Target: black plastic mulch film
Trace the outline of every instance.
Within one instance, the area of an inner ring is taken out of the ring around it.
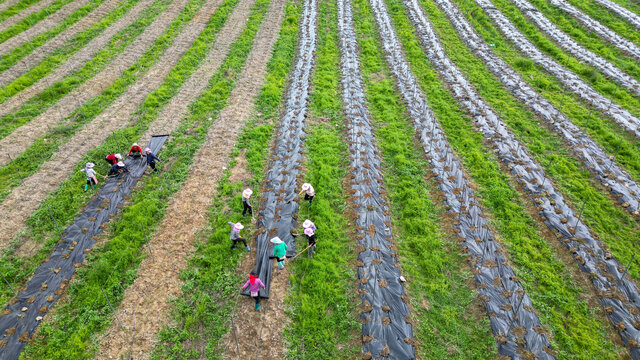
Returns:
[[[86,250],[91,249],[95,243],[94,237],[102,233],[101,225],[109,221],[112,215],[118,212],[121,206],[147,167],[145,158],[137,159],[126,158],[125,162],[130,172],[106,180],[100,191],[94,199],[90,201],[86,208],[63,233],[60,242],[54,248],[53,252],[36,270],[33,277],[26,285],[26,289],[20,292],[10,305],[6,307],[0,319],[0,334],[4,335],[2,339],[4,346],[0,347],[0,359],[17,359],[28,340],[40,323],[36,318],[44,316],[58,299],[69,284],[70,279],[86,257]],[[152,137],[148,146],[156,155],[169,136],[163,135]]]
[[[530,58],[537,64],[548,72],[552,74],[570,91],[572,91],[599,111],[601,111],[608,115],[617,123],[622,127],[632,132],[638,137],[640,137],[640,120],[618,105],[600,94],[582,80],[576,75],[552,59],[545,55],[538,49],[521,33],[517,29],[499,10],[497,10],[492,2],[488,0],[475,0],[478,5],[485,10],[488,15],[494,22],[505,36],[524,54]]]
[[[640,94],[640,83],[636,80],[611,63],[600,56],[582,47],[569,36],[556,26],[530,3],[526,0],[512,0],[512,2],[546,34],[560,47],[578,59],[595,68],[611,79],[637,95]]]
[[[297,179],[302,167],[306,117],[310,88],[311,73],[313,68],[313,59],[316,46],[316,23],[317,17],[316,0],[305,0],[300,27],[301,31],[296,62],[292,74],[291,83],[287,92],[284,113],[280,121],[276,142],[265,179],[258,214],[256,244],[256,268],[259,277],[267,287],[260,291],[260,297],[268,298],[270,289],[273,249],[269,240],[277,236],[288,245],[286,257],[295,256],[295,239],[290,232],[297,227],[297,214],[298,210],[297,193],[298,188]],[[241,293],[249,296],[248,290]]]
[[[537,359],[552,359],[549,342],[545,335],[538,317],[527,294],[515,276],[513,269],[508,266],[502,250],[489,229],[487,222],[459,161],[454,153],[422,94],[416,85],[416,80],[408,66],[382,0],[371,0],[372,9],[377,22],[386,56],[412,119],[433,171],[436,175],[439,188],[449,212],[455,214],[456,218],[454,225],[464,250],[471,255],[470,262],[480,297],[484,302],[492,330],[496,337],[499,353],[515,359],[522,358],[521,353],[533,353]]]
[[[394,250],[389,207],[384,198],[386,194],[381,170],[379,154],[373,131],[370,115],[365,100],[363,84],[359,68],[359,59],[353,23],[352,7],[349,0],[338,0],[338,26],[340,35],[342,96],[347,123],[351,170],[350,181],[356,219],[354,224],[357,239],[359,291],[362,301],[362,311],[360,316],[362,321],[363,351],[365,358],[415,359],[414,336],[404,288],[400,280],[401,270]]]
[[[633,313],[640,313],[640,298],[636,284],[623,275],[626,271],[620,264],[606,249],[605,245],[591,234],[590,230],[565,202],[563,197],[555,188],[551,180],[547,178],[543,170],[529,155],[522,145],[508,130],[506,126],[486,103],[477,94],[469,82],[445,54],[437,38],[433,36],[420,36],[428,57],[452,90],[452,94],[467,110],[473,117],[474,125],[494,147],[494,153],[506,166],[535,204],[540,215],[545,224],[571,252],[582,271],[589,274],[600,303],[605,308],[609,318],[634,359],[640,359],[640,331],[634,326],[640,326],[640,318]],[[419,23],[429,25],[415,1],[405,0],[412,17],[423,17]],[[426,27],[418,26],[418,32],[424,34]]]
[[[573,17],[583,25],[586,29],[591,31],[603,39],[619,48],[619,49],[640,61],[640,48],[632,42],[619,35],[614,31],[603,25],[579,10],[564,0],[551,0],[548,2],[564,11]]]
[[[435,0],[445,13],[463,41],[496,77],[520,100],[524,103],[535,113],[546,121],[554,131],[558,133],[567,142],[575,156],[582,161],[585,166],[612,194],[615,199],[630,213],[638,215],[640,208],[640,187],[627,172],[621,169],[614,159],[610,159],[606,152],[546,99],[538,94],[521,78],[519,74],[493,52],[489,45],[479,37],[457,8],[448,0]],[[410,15],[412,22],[418,26],[423,20],[412,11]],[[417,3],[411,5],[405,1],[408,8],[418,7]]]

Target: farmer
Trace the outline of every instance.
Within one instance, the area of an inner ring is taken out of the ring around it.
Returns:
[[[275,244],[274,249],[273,255],[277,260],[277,266],[279,270],[283,270],[285,266],[285,258],[287,247],[286,243],[284,243],[279,237],[275,237],[270,240],[271,243]]]
[[[255,271],[251,271],[249,276],[249,280],[242,287],[243,290],[249,287],[250,295],[254,299],[255,303],[255,309],[256,311],[260,309],[260,304],[259,289],[261,286],[265,290],[265,285],[258,277]]]
[[[305,183],[302,185],[302,189],[299,195],[305,194],[304,199],[305,201],[309,201],[310,206],[315,195],[315,193],[314,189],[310,183]]]
[[[106,156],[105,159],[109,164],[109,165],[113,165],[117,164],[117,162],[122,160],[122,156],[119,154],[110,154]]]
[[[303,222],[303,229],[311,228],[314,232],[315,232],[317,228],[316,227],[314,223],[311,220],[307,219]]]
[[[97,184],[97,180],[96,175],[98,175],[96,171],[94,170],[93,169],[95,165],[95,164],[90,162],[86,163],[85,168],[80,171],[85,172],[86,178],[86,183],[84,189],[85,193],[86,192],[90,184],[94,190]]]
[[[110,172],[109,170],[108,176],[118,176],[123,173],[127,172],[128,174],[129,170],[124,163],[125,162],[120,161],[111,166]]]
[[[311,227],[304,229],[304,234],[307,236],[309,249],[308,256],[312,258],[316,245],[316,239],[315,232]]]
[[[137,159],[142,157],[142,149],[137,143],[133,143],[132,147],[131,147],[129,152],[127,156],[132,156],[132,157]]]
[[[159,169],[156,169],[156,161],[161,162],[161,160],[155,156],[152,152],[150,148],[146,147],[144,151],[146,155],[146,157],[147,165],[152,168],[155,173],[157,173]]]
[[[249,199],[251,196],[253,192],[251,189],[248,188],[243,191],[242,195],[242,199],[243,209],[242,215],[245,216],[247,212],[251,215],[253,215],[252,212],[252,207],[249,203]]]
[[[241,223],[237,222],[239,223],[227,222],[229,223],[227,224],[231,226],[230,237],[231,242],[232,240],[232,244],[231,248],[232,250],[236,249],[236,242],[242,242],[248,252],[251,248],[247,245],[246,240],[239,235],[239,231],[243,229],[244,227]]]

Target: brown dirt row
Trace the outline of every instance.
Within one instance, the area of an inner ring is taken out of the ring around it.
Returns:
[[[21,0],[7,0],[0,4],[0,12],[3,11],[19,2]]]
[[[143,56],[153,43],[179,14],[187,4],[187,0],[175,0],[164,13],[160,15],[115,59],[104,69],[99,73],[62,98],[55,104],[38,116],[15,130],[11,134],[0,140],[0,148],[5,149],[0,155],[0,164],[5,164],[11,161],[9,157],[16,158],[37,139],[45,135],[49,129],[61,121],[85,102],[99,95],[121,76],[125,70]]]
[[[216,185],[223,173],[223,167],[229,159],[241,129],[253,110],[253,100],[257,95],[266,74],[266,64],[278,34],[284,11],[286,0],[273,0],[266,18],[258,33],[247,63],[236,87],[232,92],[229,104],[220,114],[220,119],[209,129],[206,142],[194,157],[199,160],[192,166],[189,177],[181,189],[172,200],[157,233],[149,242],[154,256],[144,259],[138,271],[138,276],[135,281],[126,291],[117,313],[126,330],[113,321],[101,345],[96,359],[117,359],[130,353],[135,359],[148,359],[153,348],[156,334],[161,330],[169,316],[170,298],[179,296],[182,286],[177,273],[185,268],[194,246],[196,232],[207,224],[204,215],[215,193]],[[243,0],[225,26],[224,31],[232,32],[234,27],[241,27],[246,21],[255,0]],[[219,41],[226,42],[230,34],[220,32]],[[181,105],[186,110],[187,102]],[[242,19],[233,19],[236,15]]]
[[[12,26],[16,24],[28,16],[32,14],[40,11],[53,3],[56,0],[41,0],[34,4],[14,15],[6,19],[0,23],[0,31],[4,31],[8,29]]]
[[[32,97],[38,94],[55,82],[64,79],[64,77],[79,69],[99,51],[107,45],[113,36],[134,22],[144,10],[152,4],[153,0],[140,0],[133,8],[99,35],[93,39],[85,46],[72,56],[63,64],[28,88],[4,102],[0,108],[0,117],[1,117],[16,110]],[[28,70],[28,66],[21,68],[13,68],[0,74],[0,86],[5,86]],[[40,63],[27,59],[35,55],[31,54],[25,58],[25,65],[32,67]]]
[[[70,176],[75,166],[81,159],[86,152],[103,143],[111,134],[114,130],[129,126],[136,121],[133,115],[149,93],[159,86],[166,76],[204,28],[209,17],[215,12],[221,0],[208,0],[200,10],[198,14],[209,14],[197,16],[175,39],[173,43],[154,66],[137,82],[129,87],[125,93],[117,99],[104,111],[73,136],[64,147],[52,156],[50,160],[42,165],[39,172],[25,179],[23,184],[14,190],[0,205],[0,213],[13,220],[4,222],[0,226],[0,249],[4,249],[10,241],[24,225],[25,221],[30,215],[52,191],[56,190],[61,183]],[[188,0],[180,0],[179,3],[186,3]],[[174,16],[163,13],[159,16]],[[93,161],[103,161],[101,158]]]
[[[89,2],[89,0],[78,0],[80,1],[75,1],[65,6],[58,11],[52,14],[25,31],[20,33],[4,42],[0,46],[0,54],[6,53],[18,46],[30,41],[38,35],[55,27],[60,23],[68,16],[75,11]]]

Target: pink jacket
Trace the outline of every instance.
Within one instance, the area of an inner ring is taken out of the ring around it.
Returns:
[[[255,279],[255,281],[253,285],[251,285],[250,280],[247,280],[247,281],[242,288],[242,289],[246,289],[248,286],[250,292],[258,292],[260,287],[265,288],[265,286],[260,279]]]

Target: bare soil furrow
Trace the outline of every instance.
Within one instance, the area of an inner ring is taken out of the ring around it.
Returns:
[[[639,137],[640,137],[640,120],[634,116],[622,107],[599,93],[586,83],[577,75],[544,54],[527,39],[494,5],[490,0],[475,0],[477,4],[481,7],[494,22],[507,39],[508,39],[524,54],[555,77],[568,89],[590,104],[596,109],[609,116],[619,125]]]
[[[636,329],[638,318],[635,314],[640,313],[640,297],[637,285],[625,275],[626,272],[617,259],[612,256],[606,245],[597,238],[569,205],[542,168],[529,154],[525,147],[509,130],[506,125],[479,95],[455,64],[448,58],[436,34],[432,31],[421,38],[427,57],[450,88],[453,96],[472,117],[474,127],[483,134],[487,142],[493,147],[493,151],[536,206],[540,217],[544,223],[571,252],[578,266],[591,280],[602,308],[608,308],[607,313],[610,320],[634,359],[639,359],[640,350],[634,346],[640,341],[640,330]],[[418,24],[429,24],[422,13],[414,12],[415,17],[421,14],[424,19]],[[414,90],[414,96],[420,96],[418,91]],[[434,148],[433,152],[438,153],[441,149]]]
[[[0,4],[0,12],[1,12],[12,6],[16,4],[22,0],[7,0]]]
[[[135,120],[133,114],[149,93],[162,83],[165,77],[204,28],[210,17],[204,14],[213,14],[221,0],[209,0],[187,26],[174,40],[172,44],[154,66],[137,82],[128,88],[126,92],[115,101],[104,111],[73,136],[57,153],[53,154],[50,160],[42,165],[38,173],[24,179],[24,183],[14,190],[0,205],[0,214],[6,214],[16,221],[7,222],[0,226],[0,249],[4,248],[7,244],[24,225],[25,221],[41,202],[65,180],[86,152],[104,142],[111,134],[112,130],[125,127]]]
[[[58,0],[42,0],[12,16],[0,23],[0,32],[4,31],[8,29],[12,26],[18,23],[24,19],[31,14],[36,13],[47,7],[53,3]]]
[[[573,56],[589,65],[593,66],[605,75],[637,95],[640,95],[640,83],[620,69],[605,59],[581,46],[555,25],[526,0],[511,0],[526,16],[534,22],[536,26],[546,34],[560,47]]]
[[[164,13],[160,15],[115,59],[102,71],[59,100],[52,106],[32,120],[16,129],[10,134],[0,140],[0,148],[6,149],[0,157],[0,164],[5,164],[20,154],[37,139],[45,135],[50,127],[61,121],[79,107],[83,103],[100,94],[121,76],[123,72],[140,58],[169,25],[180,13],[187,4],[188,0],[175,0]]]
[[[142,136],[140,143],[145,143],[155,134],[169,134],[176,130],[180,122],[188,113],[188,105],[194,101],[207,87],[209,78],[221,65],[229,51],[231,45],[241,34],[255,0],[246,0],[239,3],[217,36],[214,45],[203,62],[187,81],[182,86],[179,91],[171,100],[163,110],[160,116],[152,124],[149,131]]]
[[[72,2],[33,26],[27,30],[18,34],[15,36],[0,44],[0,54],[4,54],[16,47],[26,42],[28,42],[38,35],[44,32],[52,29],[61,22],[68,16],[79,8],[87,4],[91,0],[78,0]]]
[[[187,179],[180,190],[174,197],[156,234],[149,241],[154,257],[143,260],[138,271],[138,277],[126,291],[117,313],[118,317],[128,330],[122,330],[115,321],[110,327],[97,355],[96,359],[115,359],[129,354],[138,359],[148,359],[154,344],[156,335],[166,323],[171,305],[171,297],[179,296],[182,284],[177,274],[185,268],[194,247],[196,232],[205,226],[207,218],[202,216],[210,205],[216,190],[216,186],[223,173],[223,168],[232,152],[239,132],[253,109],[253,101],[260,89],[266,74],[266,64],[278,34],[284,11],[285,0],[274,0],[271,4],[266,20],[256,36],[256,40],[236,87],[232,92],[228,105],[220,114],[219,119],[209,129],[206,141],[194,156],[199,160],[194,163]],[[224,41],[224,28],[219,39]],[[131,338],[135,340],[131,348]],[[186,109],[187,102],[181,105]]]
[[[92,40],[84,47],[71,57],[62,65],[58,67],[45,77],[39,80],[28,88],[4,102],[0,108],[0,117],[1,117],[16,110],[27,101],[41,92],[52,84],[79,69],[99,51],[108,44],[112,37],[125,28],[135,22],[141,13],[152,4],[153,0],[140,0],[130,11]],[[27,60],[24,64],[23,68],[15,68],[11,71],[6,71],[0,74],[0,88],[6,85],[28,71],[29,67],[37,65],[40,62]]]
[[[414,332],[405,287],[402,281],[402,271],[395,248],[389,205],[382,172],[382,166],[371,118],[365,98],[364,86],[360,70],[360,57],[353,22],[352,6],[350,0],[338,0],[338,26],[340,38],[341,60],[340,64],[343,107],[347,124],[347,138],[350,154],[350,190],[352,194],[355,236],[360,247],[357,257],[358,263],[358,289],[362,302],[362,309],[360,316],[363,338],[371,337],[371,340],[362,343],[363,358],[386,356],[397,359],[415,359]]]
[[[640,16],[637,14],[614,2],[610,0],[593,0],[597,3],[610,10],[630,23],[640,32]]]
[[[478,35],[453,3],[449,0],[435,0],[443,10],[463,41],[512,94],[530,108],[536,115],[540,117],[549,128],[559,134],[568,144],[572,152],[603,185],[626,210],[635,215],[640,215],[640,186],[627,172],[623,170],[615,160],[603,149],[545,98],[541,96],[512,68],[508,64],[495,54],[489,45]],[[411,12],[411,20],[415,23],[422,22],[417,3],[411,1],[405,3]]]
[[[640,47],[623,37],[619,35],[614,31],[603,25],[599,22],[573,6],[565,0],[550,0],[549,2],[553,5],[559,8],[574,18],[584,26],[588,30],[593,32],[606,41],[612,44],[622,51],[640,61]]]

